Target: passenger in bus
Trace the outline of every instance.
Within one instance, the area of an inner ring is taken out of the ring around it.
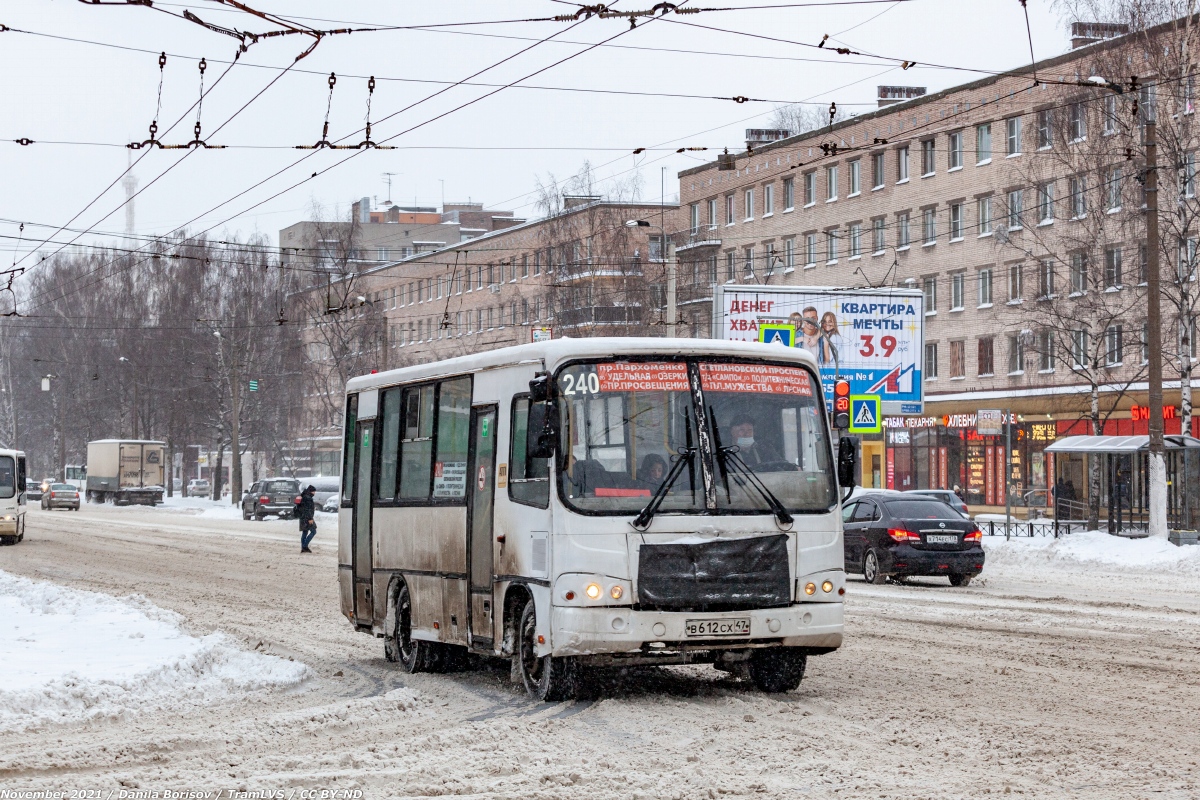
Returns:
[[[637,480],[639,485],[655,490],[660,486],[667,472],[666,462],[659,454],[650,454],[644,457],[637,473]]]
[[[745,413],[740,413],[734,417],[730,430],[732,444],[738,446],[737,454],[750,468],[762,464],[781,462],[782,458],[769,444],[756,438],[754,421],[750,415]]]

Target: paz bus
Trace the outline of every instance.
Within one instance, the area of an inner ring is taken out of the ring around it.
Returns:
[[[408,672],[452,670],[465,663],[467,653],[510,659],[530,695],[546,701],[573,698],[582,670],[590,667],[701,663],[748,678],[763,692],[789,691],[800,684],[808,657],[835,651],[842,643],[844,571],[839,485],[853,482],[855,451],[847,438],[835,458],[816,363],[804,349],[720,340],[644,338],[560,338],[353,378],[347,383],[338,551],[341,611],[358,630],[383,638],[386,657]]]
[[[26,457],[24,452],[10,449],[0,449],[0,544],[14,544],[22,540],[25,532],[26,497],[26,484],[27,478]]]

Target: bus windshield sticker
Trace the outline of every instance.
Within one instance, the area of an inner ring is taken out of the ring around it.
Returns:
[[[702,363],[700,369],[702,385],[706,391],[801,395],[807,397],[813,396],[809,373],[805,369],[766,364]]]
[[[618,362],[597,364],[595,373],[577,376],[572,382],[570,373],[564,375],[563,394],[634,391],[688,391],[686,364],[680,362],[640,363]]]
[[[459,498],[465,496],[467,464],[464,460],[457,462],[435,462],[435,468],[433,498]]]

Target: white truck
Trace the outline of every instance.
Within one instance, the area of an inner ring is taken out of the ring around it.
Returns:
[[[88,442],[86,473],[86,497],[89,502],[103,503],[109,501],[117,505],[139,504],[154,505],[162,503],[164,492],[165,468],[165,443],[157,441],[108,439]]]

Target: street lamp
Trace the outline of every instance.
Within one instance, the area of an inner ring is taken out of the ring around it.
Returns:
[[[645,220],[626,220],[625,226],[631,228],[643,227],[656,228],[660,231],[661,237],[662,257],[666,263],[667,279],[666,318],[667,338],[676,338],[676,319],[677,315],[676,302],[676,266],[672,250],[665,233],[665,229],[660,225],[655,225]]]

